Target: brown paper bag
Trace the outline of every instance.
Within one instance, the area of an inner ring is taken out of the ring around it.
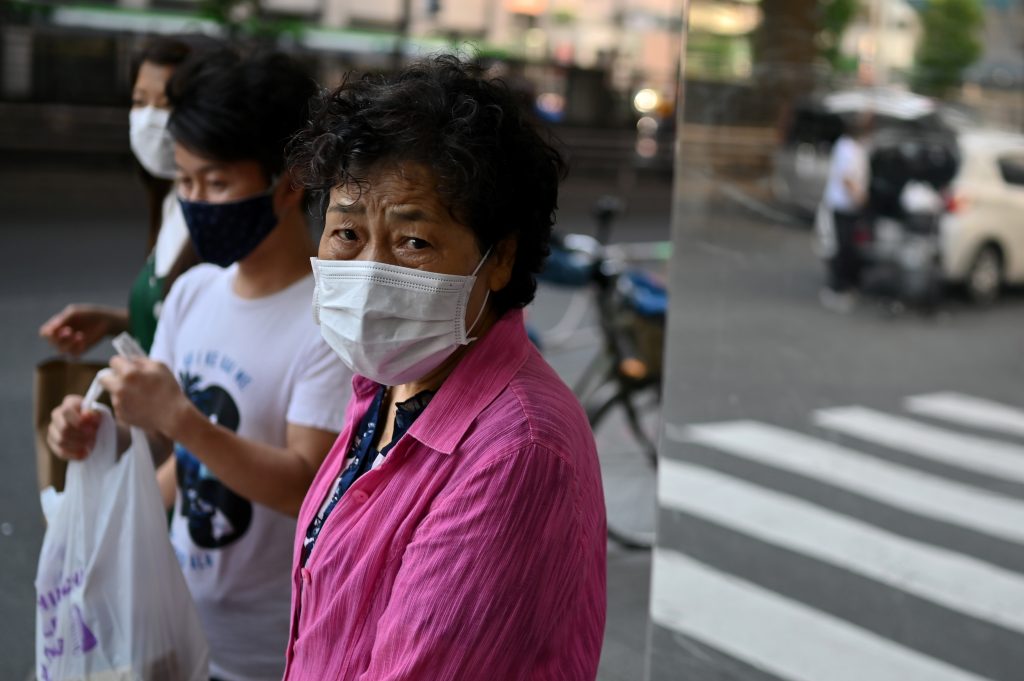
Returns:
[[[41,490],[51,485],[62,492],[64,485],[66,462],[55,455],[46,443],[46,435],[52,410],[58,406],[66,395],[71,394],[83,395],[99,370],[105,367],[106,363],[78,361],[61,358],[54,358],[38,364],[35,371],[33,400],[37,469],[39,488]]]

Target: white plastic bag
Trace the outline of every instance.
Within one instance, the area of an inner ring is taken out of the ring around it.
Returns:
[[[816,211],[814,224],[816,239],[813,247],[816,255],[822,259],[830,259],[836,255],[838,248],[834,225],[834,218],[832,210],[824,202],[820,202]]]
[[[43,491],[43,504],[48,524],[37,569],[36,668],[38,681],[206,681],[209,677],[208,648],[193,601],[168,538],[166,514],[161,503],[148,443],[142,431],[132,428],[130,449],[117,459],[116,427],[111,412],[101,405],[94,407],[102,415],[95,446],[86,460],[68,463],[65,492]]]

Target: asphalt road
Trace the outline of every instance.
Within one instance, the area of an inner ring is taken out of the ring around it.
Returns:
[[[603,681],[634,681],[643,677],[649,632],[651,679],[815,679],[1013,679],[1024,659],[1019,633],[1024,562],[1016,515],[1024,510],[1024,479],[1014,480],[1024,443],[1015,418],[963,396],[1021,407],[1024,296],[1016,295],[991,310],[976,310],[955,299],[935,317],[897,314],[868,301],[846,316],[827,312],[816,302],[822,271],[811,253],[806,228],[774,222],[731,201],[723,192],[687,177],[675,210],[675,253],[666,271],[672,282],[660,495],[654,504],[655,482],[615,417],[599,433],[610,513],[617,523],[660,523],[653,601],[649,603],[651,555],[609,547],[609,619],[600,676]],[[0,495],[0,678],[22,679],[33,658],[33,577],[42,528],[35,485],[30,416],[31,368],[50,354],[35,332],[46,316],[73,299],[119,304],[144,253],[139,194],[130,174],[116,166],[0,169],[0,319],[0,429],[7,441]],[[648,241],[669,238],[670,186],[656,179],[575,178],[564,187],[559,227],[565,231],[588,231],[592,200],[609,190],[624,193],[630,208],[612,233],[615,240]],[[586,315],[569,343],[548,349],[551,361],[570,383],[577,378],[596,348]],[[556,328],[573,300],[573,292],[544,286],[529,319],[541,330]]]
[[[992,309],[975,309],[955,297],[935,316],[923,316],[866,300],[846,316],[829,312],[816,303],[822,271],[811,255],[808,235],[788,226],[767,222],[724,202],[712,200],[681,205],[675,227],[664,430],[659,471],[659,539],[654,561],[650,679],[752,680],[778,679],[932,681],[947,679],[1020,679],[1023,646],[1024,534],[1019,532],[1024,506],[1023,296],[1018,292]]]

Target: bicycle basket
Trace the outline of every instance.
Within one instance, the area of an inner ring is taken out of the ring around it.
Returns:
[[[662,370],[665,334],[665,320],[667,308],[667,289],[649,273],[637,270],[629,270],[622,273],[616,284],[615,306],[617,311],[615,322],[620,343],[628,353],[643,361],[647,368],[648,375],[660,376]]]

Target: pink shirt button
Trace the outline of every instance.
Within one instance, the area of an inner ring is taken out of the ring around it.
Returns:
[[[365,491],[361,489],[357,489],[352,491],[352,496],[354,501],[361,504],[366,502],[369,498],[369,494]]]

